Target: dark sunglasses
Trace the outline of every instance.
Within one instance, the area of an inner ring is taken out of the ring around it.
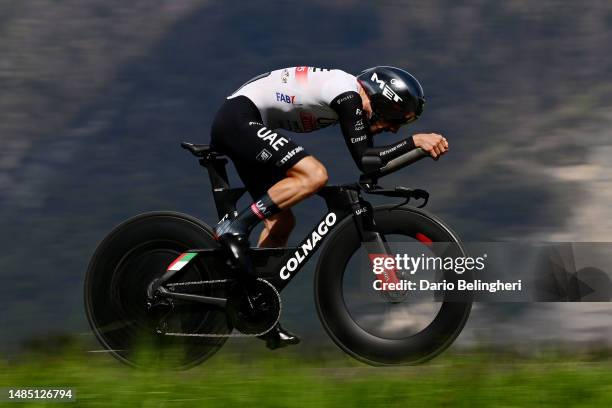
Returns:
[[[413,116],[409,118],[405,118],[405,116],[401,118],[392,119],[388,119],[387,122],[393,125],[399,126],[411,123],[417,120],[422,113],[425,100],[424,98],[420,98],[417,106]]]

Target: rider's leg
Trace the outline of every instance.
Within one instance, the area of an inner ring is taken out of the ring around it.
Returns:
[[[311,156],[303,158],[288,170],[285,178],[273,185],[264,197],[264,201],[270,199],[275,209],[280,209],[280,211],[265,217],[265,226],[260,239],[260,245],[265,247],[284,246],[295,223],[293,215],[288,208],[293,205],[319,191],[327,182],[328,178],[326,169],[318,160]],[[268,348],[274,349],[300,343],[300,337],[283,328],[279,322],[274,328],[260,338],[265,341]],[[260,219],[252,216],[248,212],[260,208],[261,199],[245,210],[233,221],[227,223],[227,230],[232,230],[232,225],[240,221],[242,229],[246,219],[249,223],[249,228],[253,227]]]
[[[268,193],[279,206],[285,210],[265,220],[265,227],[260,236],[259,245],[267,247],[285,246],[289,235],[295,224],[295,219],[291,211],[287,208],[292,206],[319,191],[327,182],[328,178],[326,169],[319,161],[311,156],[302,159],[287,171],[287,177],[281,180],[269,189]],[[274,349],[300,343],[299,337],[282,327],[279,322],[270,332],[260,338],[266,341],[267,348]]]
[[[235,219],[228,219],[219,223],[215,229],[215,233],[219,239],[225,235],[231,235],[238,236],[245,238],[250,232],[259,222],[276,214],[282,211],[271,198],[267,192],[259,199],[238,213]]]
[[[247,97],[240,96],[226,100],[215,117],[211,131],[211,142],[214,148],[232,159],[241,178],[252,197],[259,199],[238,215],[240,222],[227,229],[234,221],[228,219],[218,224],[216,230],[220,239],[231,252],[240,270],[250,271],[250,263],[245,248],[249,244],[246,235],[251,228],[263,219],[270,218],[316,192],[327,183],[327,173],[321,163],[309,155],[303,147],[296,144],[287,136],[276,130],[269,129],[263,125],[263,120],[256,106]],[[285,330],[279,324],[262,337],[270,349],[298,343],[299,338]],[[230,233],[225,235],[218,233],[223,230]],[[287,235],[290,228],[285,225]]]
[[[263,247],[281,247],[287,244],[288,238],[295,225],[295,219],[292,212],[288,208],[317,192],[326,184],[328,179],[327,172],[323,164],[313,157],[309,156],[302,159],[287,171],[287,177],[274,185],[268,190],[268,194],[272,199],[283,211],[264,220],[265,226],[259,238],[258,246]]]
[[[282,209],[289,208],[320,190],[328,182],[328,177],[326,169],[322,163],[312,156],[306,156],[285,172],[287,177],[279,181],[270,188],[268,192],[273,201]]]
[[[240,212],[236,218],[218,224],[216,232],[219,237],[226,234],[233,235],[246,235],[261,221],[269,218],[292,206],[319,191],[327,182],[328,178],[326,169],[321,162],[311,156],[303,158],[288,170],[285,177],[272,186],[265,195]],[[286,230],[288,226],[280,227]]]
[[[269,248],[286,246],[289,236],[295,225],[295,217],[290,209],[287,209],[264,220],[264,228],[259,236],[258,247],[264,247]]]

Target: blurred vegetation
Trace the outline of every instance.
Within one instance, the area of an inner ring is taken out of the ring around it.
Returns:
[[[436,406],[503,407],[575,407],[608,406],[611,402],[612,362],[607,359],[595,361],[577,356],[540,355],[536,358],[521,358],[511,354],[475,353],[444,356],[432,364],[414,367],[368,367],[348,359],[338,358],[308,359],[287,351],[270,352],[264,351],[250,355],[238,352],[218,355],[202,365],[188,371],[138,370],[121,365],[108,356],[66,350],[56,355],[31,354],[17,362],[0,361],[0,387],[70,387],[76,390],[77,407],[148,407],[152,406],[191,407],[241,406],[255,404],[262,407],[278,407],[289,406],[312,407],[361,406],[374,407]],[[28,403],[21,406],[42,406],[44,403]]]

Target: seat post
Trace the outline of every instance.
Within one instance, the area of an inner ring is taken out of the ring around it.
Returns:
[[[223,218],[227,213],[231,217],[235,217],[236,208],[236,204],[239,198],[243,195],[246,190],[244,187],[238,188],[230,188],[226,167],[228,160],[225,158],[219,157],[214,154],[207,154],[199,160],[200,164],[207,169],[212,188],[215,205],[219,219]]]
[[[226,167],[228,160],[216,152],[211,149],[210,145],[195,144],[187,142],[182,142],[181,147],[191,152],[194,156],[199,157],[199,161],[200,165],[206,168],[211,182],[213,196],[219,219],[223,218],[226,214],[233,218],[237,214],[236,209],[236,205],[241,196],[246,192],[246,188],[242,187],[238,188],[230,188]]]
[[[210,155],[205,155],[207,156],[199,160],[200,164],[208,170],[209,177],[213,190],[226,189],[230,188],[227,174],[226,167],[228,160],[224,158],[214,157],[210,157]]]

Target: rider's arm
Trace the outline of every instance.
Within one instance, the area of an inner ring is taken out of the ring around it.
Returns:
[[[359,169],[363,171],[372,169],[364,169],[363,160],[363,156],[374,157],[381,168],[391,160],[416,148],[412,137],[400,141],[390,145],[374,147],[369,129],[362,113],[363,109],[360,96],[357,92],[349,91],[339,95],[332,101],[331,106],[338,114],[341,130],[348,148],[353,158]]]

